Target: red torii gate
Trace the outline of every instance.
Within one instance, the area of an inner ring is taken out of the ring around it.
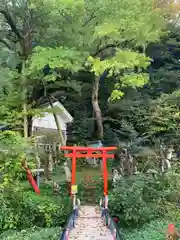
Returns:
[[[65,153],[65,157],[70,158],[72,158],[72,171],[71,182],[71,186],[76,184],[76,158],[88,158],[86,157],[102,158],[103,162],[103,171],[104,189],[104,196],[106,197],[108,194],[108,179],[107,162],[106,164],[107,158],[114,158],[114,154],[110,154],[107,152],[112,151],[113,151],[117,149],[117,147],[105,147],[93,148],[89,147],[73,146],[63,146],[59,148],[62,150],[72,151],[70,152],[72,153]],[[71,193],[72,195],[72,191],[71,189]],[[101,153],[96,153],[99,152]]]

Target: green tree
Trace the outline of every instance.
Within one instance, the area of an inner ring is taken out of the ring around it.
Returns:
[[[38,106],[37,100],[39,97],[39,88],[43,89],[42,79],[43,75],[35,76],[27,72],[28,62],[27,60],[32,53],[34,41],[39,43],[37,44],[43,44],[45,40],[41,38],[41,34],[43,34],[54,27],[53,14],[51,14],[51,21],[49,21],[50,13],[48,9],[49,5],[45,4],[41,1],[36,2],[32,1],[24,1],[17,2],[13,1],[2,1],[0,12],[1,28],[0,43],[2,47],[2,71],[9,75],[8,81],[3,82],[2,87],[7,90],[2,93],[3,102],[6,98],[6,108],[3,109],[3,118],[6,114],[6,120],[14,119],[15,116],[18,121],[14,124],[19,125],[23,116],[24,136],[28,137],[28,129],[29,121],[34,113],[31,108]],[[60,137],[63,142],[60,126],[58,126]],[[12,110],[14,114],[10,115],[8,110]],[[50,37],[53,41],[55,35]],[[57,29],[55,29],[53,33],[57,33]],[[52,43],[50,42],[45,44],[47,45]],[[57,115],[54,113],[55,119]],[[8,104],[10,100],[11,104]]]
[[[137,0],[132,4],[129,0],[117,1],[116,2],[110,1],[105,2],[99,1],[92,1],[88,2],[81,0],[75,2],[71,1],[55,1],[52,5],[52,14],[57,16],[60,23],[61,33],[61,38],[54,48],[39,47],[35,49],[31,59],[31,64],[30,71],[40,71],[44,65],[48,63],[52,69],[57,68],[68,70],[71,74],[83,70],[93,72],[92,93],[92,103],[97,125],[97,138],[103,138],[103,125],[101,109],[99,105],[99,84],[100,78],[105,71],[107,71],[107,77],[111,76],[116,77],[117,82],[111,96],[112,101],[123,96],[123,88],[127,86],[139,87],[148,81],[148,76],[144,71],[150,63],[150,59],[143,54],[135,50],[139,48],[145,48],[149,42],[157,41],[163,32],[162,30],[165,25],[163,17],[160,14],[153,10],[151,1],[145,1]],[[53,74],[57,75],[57,71],[53,71]]]
[[[8,62],[8,58],[4,59],[4,64],[11,69],[18,67],[18,71],[15,72],[15,76],[11,76],[11,80],[10,81],[16,78],[15,84],[17,89],[16,94],[20,90],[19,99],[21,102],[22,108],[24,120],[24,136],[27,137],[28,135],[28,124],[27,103],[28,93],[30,89],[28,88],[29,84],[29,80],[25,73],[26,65],[26,61],[28,57],[32,52],[32,46],[33,36],[37,29],[38,21],[36,23],[37,12],[33,11],[29,6],[27,1],[22,1],[18,2],[14,1],[1,1],[0,13],[1,21],[1,29],[0,42],[6,47],[5,51],[9,53],[9,58],[10,62]],[[10,85],[12,86],[13,84],[11,81]]]

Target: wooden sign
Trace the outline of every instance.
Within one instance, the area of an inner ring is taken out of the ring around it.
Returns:
[[[77,194],[78,191],[77,186],[78,185],[73,185],[72,184],[71,189],[72,194]]]

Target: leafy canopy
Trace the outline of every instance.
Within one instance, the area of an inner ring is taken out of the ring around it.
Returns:
[[[76,1],[54,0],[51,4],[52,11],[49,15],[53,21],[50,29],[56,33],[57,26],[61,31],[60,36],[53,47],[39,46],[34,49],[30,62],[29,72],[40,71],[47,63],[52,69],[56,68],[68,70],[71,72],[76,72],[80,70],[90,71],[99,77],[107,70],[110,76],[116,76],[118,80],[111,97],[112,101],[123,96],[122,88],[127,86],[140,87],[144,85],[148,80],[148,75],[143,72],[150,63],[150,59],[135,50],[139,47],[144,47],[150,42],[158,41],[163,32],[165,25],[165,21],[159,12],[154,11],[153,6],[153,1],[145,0],[135,0],[133,3],[128,0],[108,1],[88,1],[80,0]],[[45,0],[43,2],[48,9],[49,2]],[[56,72],[53,71],[52,80],[55,79]],[[134,71],[137,66],[138,72]],[[43,40],[46,41],[46,35]],[[32,4],[38,4],[38,2]]]

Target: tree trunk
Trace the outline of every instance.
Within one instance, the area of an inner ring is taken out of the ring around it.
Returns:
[[[44,178],[45,182],[49,180],[49,156],[48,153],[45,159],[44,173]]]
[[[48,174],[49,180],[52,179],[53,165],[53,161],[52,152],[49,152],[48,157],[49,161],[48,170]]]
[[[27,138],[28,138],[28,127],[27,112],[27,106],[26,102],[23,102],[23,106],[24,118],[24,125],[23,123],[24,127],[24,137]]]
[[[161,169],[162,173],[165,172],[165,167],[167,172],[169,170],[171,169],[171,164],[170,160],[172,159],[173,148],[171,147],[167,148],[169,149],[164,149],[161,145],[160,147],[160,151],[161,161]]]
[[[97,127],[97,133],[96,135],[98,139],[102,139],[103,137],[103,123],[101,109],[100,110],[98,95],[99,97],[99,77],[95,77],[93,85],[92,96],[92,102],[93,110],[95,115]]]
[[[166,153],[166,157],[165,161],[167,169],[168,170],[172,169],[171,168],[171,162],[173,154],[174,148],[172,147],[168,147]]]
[[[32,116],[28,116],[28,120],[27,118],[28,122],[28,135],[29,137],[32,136]]]
[[[60,124],[58,120],[58,118],[56,114],[57,113],[53,113],[54,118],[57,128],[59,134],[59,138],[60,142],[63,146],[66,145],[65,139],[64,139],[61,128]],[[49,105],[50,103],[51,108],[53,108],[53,102],[50,95],[48,95]]]
[[[25,70],[25,61],[23,58],[22,63],[21,75],[22,77],[22,93],[23,95],[22,100],[23,104],[22,102],[23,114],[23,121],[24,137],[27,138],[28,138],[28,123],[27,108],[27,96],[26,81],[25,72],[24,74]]]
[[[39,156],[38,147],[36,140],[36,139],[35,137],[35,141],[34,146],[35,144],[34,148],[35,152],[36,166],[37,170],[36,175],[36,181],[39,188],[40,186],[40,173],[39,169],[41,168],[41,161]]]

